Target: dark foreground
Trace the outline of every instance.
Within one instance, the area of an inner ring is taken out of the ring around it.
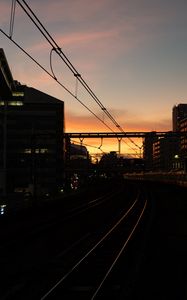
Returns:
[[[168,300],[172,299],[179,300],[187,300],[187,189],[182,188],[172,185],[141,182],[122,182],[127,188],[130,195],[133,189],[140,187],[146,191],[151,210],[149,210],[148,226],[143,227],[146,233],[143,243],[140,241],[143,245],[139,248],[143,252],[138,254],[140,258],[129,273],[128,284],[126,281],[119,299],[132,300],[136,299],[141,300]],[[17,216],[10,217],[0,222],[1,228],[1,240],[11,245],[10,239],[14,238],[11,232],[11,228],[14,227],[14,236],[21,234],[26,237],[28,228],[33,231],[33,225],[40,221],[41,217],[48,217],[52,214],[57,216],[60,212],[57,200],[52,207],[49,203],[47,208],[41,207],[37,210],[37,214],[34,212],[27,213],[27,217],[23,217],[20,212]],[[76,195],[67,199],[65,198],[61,204],[61,209],[66,210],[66,205],[74,206],[78,204]],[[8,251],[7,255],[11,257],[16,256],[15,250],[11,247]],[[23,240],[18,252],[20,257],[23,255],[22,251],[24,242]],[[79,201],[87,201],[86,192],[85,197],[81,196]],[[5,266],[5,261],[1,259],[1,264]],[[35,250],[37,254],[39,252],[38,245]],[[105,183],[105,191],[109,190]],[[91,194],[97,191],[95,187]],[[7,297],[2,299],[16,299]],[[121,276],[123,277],[123,267]],[[42,243],[41,247],[45,246]],[[11,266],[8,267],[11,271]]]
[[[152,225],[147,242],[147,245],[137,281],[133,287],[133,291],[130,299],[148,300],[168,300],[170,299],[183,300],[187,299],[187,190],[176,186],[152,184],[149,188],[152,197],[152,201],[154,208],[154,213]]]

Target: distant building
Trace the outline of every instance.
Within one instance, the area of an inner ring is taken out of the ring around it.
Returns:
[[[181,139],[181,144],[180,151],[182,155],[187,155],[187,136],[182,136]],[[179,131],[182,132],[187,133],[187,117],[186,117],[182,119],[181,119],[179,123]]]
[[[145,170],[148,171],[154,170],[153,169],[153,145],[158,139],[157,135],[156,137],[156,132],[152,131],[154,132],[147,133],[144,139],[143,144],[143,157],[145,164]]]
[[[102,174],[113,175],[117,175],[128,173],[136,172],[140,172],[144,171],[144,160],[140,158],[126,158],[119,155],[118,155],[116,151],[111,151],[111,152],[102,156],[100,161],[98,164],[98,171]]]
[[[178,160],[185,171],[187,170],[187,104],[182,103],[184,104],[179,104],[173,107],[173,131],[177,131],[182,133],[186,133],[186,135],[182,135],[180,139],[180,147],[178,155]]]
[[[63,139],[64,127],[64,102],[59,100],[31,87],[24,86],[15,81],[10,80],[11,84],[6,84],[7,78],[11,78],[7,62],[1,52],[0,62],[1,76],[3,73],[4,81],[1,81],[0,92],[0,151],[1,155],[0,166],[2,178],[1,192],[4,194],[10,194],[16,191],[28,190],[35,196],[39,196],[45,193],[56,193],[63,183],[64,171],[64,143]],[[2,61],[4,61],[6,66],[2,68]]]
[[[180,121],[186,118],[187,118],[187,104],[178,104],[173,107],[172,114],[172,119],[173,131],[175,132],[180,130]]]
[[[176,161],[177,156],[179,152],[179,138],[177,137],[167,136],[167,135],[164,137],[159,139],[155,142],[153,144],[153,170],[156,171],[170,171],[173,169],[178,168],[179,170],[180,166],[175,164],[178,163],[178,161]]]
[[[156,135],[156,132],[149,132],[145,137],[143,144],[144,148],[143,157],[145,160],[145,171],[168,171],[174,169],[182,169],[186,165],[187,151],[187,136],[178,137],[180,136],[173,136],[169,133],[162,138],[158,138]],[[174,106],[172,112],[172,120],[173,132],[187,132],[187,104],[179,104]]]
[[[183,166],[183,168],[186,172],[187,170],[187,117],[185,118],[180,120],[179,125],[179,130],[181,133],[185,133],[185,135],[182,135],[180,139],[180,147],[179,158]]]
[[[75,188],[73,186],[72,180],[74,182],[76,177],[76,187],[78,187],[84,184],[85,184],[92,169],[91,159],[89,153],[87,149],[84,145],[80,145],[72,143],[71,143],[69,139],[67,139],[66,142],[66,159],[65,157],[66,165],[66,183],[67,187],[71,185],[71,188]]]
[[[85,146],[72,143],[70,145],[70,153],[69,151],[70,156],[70,160],[75,160],[80,159],[87,160],[89,158],[89,154],[87,148]]]

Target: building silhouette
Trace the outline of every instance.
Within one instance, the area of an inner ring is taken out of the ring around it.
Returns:
[[[153,169],[153,145],[156,141],[157,143],[158,137],[156,136],[156,132],[152,131],[154,132],[147,133],[144,139],[143,144],[143,156],[145,163],[145,171],[152,171]]]
[[[187,155],[187,137],[186,135],[182,135],[180,141],[180,155],[186,159]],[[179,131],[182,133],[187,133],[187,116],[185,117],[184,118],[180,120],[179,125]]]
[[[0,164],[0,177],[1,181],[0,188],[0,193],[4,195],[10,195],[17,192],[22,192],[26,191],[31,193],[35,198],[45,195],[57,193],[63,184],[64,178],[64,142],[63,138],[64,128],[64,102],[57,99],[31,87],[28,87],[12,80],[12,75],[8,66],[3,50],[0,48],[0,72],[2,79],[0,85],[0,141],[1,139],[0,150],[1,157]]]
[[[181,135],[179,142],[179,151],[177,159],[177,163],[185,172],[187,169],[187,137],[185,134],[186,132],[187,134],[187,104],[183,103],[176,105],[173,107],[172,114],[173,132],[185,133],[183,134],[185,135]]]
[[[187,133],[187,104],[182,103],[174,106],[172,110],[172,123],[173,131],[169,132],[163,137],[159,138],[156,136],[156,132],[151,132],[147,134],[144,140],[144,148],[145,170],[148,171],[172,171],[170,170],[177,171],[182,171],[180,170],[186,171],[187,167],[187,137],[185,133]],[[178,136],[173,133],[180,133],[178,134],[184,133],[184,135],[180,135]]]
[[[180,123],[183,119],[187,118],[187,104],[181,103],[182,104],[175,105],[172,110],[172,119],[173,131],[175,132],[180,131]]]
[[[167,172],[179,167],[176,163],[176,158],[178,157],[179,151],[179,138],[174,136],[169,135],[171,134],[166,135],[166,136],[162,138],[160,138],[156,141],[153,144],[153,168],[151,168],[155,171],[162,171]]]

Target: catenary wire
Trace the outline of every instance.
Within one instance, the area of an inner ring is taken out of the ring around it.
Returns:
[[[98,119],[113,132],[114,132],[109,126],[92,111],[79,99],[77,98],[77,94],[75,95],[72,93],[63,85],[57,79],[54,73],[52,66],[52,51],[56,51],[56,52],[61,58],[71,71],[76,77],[76,82],[79,81],[87,91],[90,95],[100,107],[107,116],[117,128],[121,131],[125,133],[125,132],[122,128],[104,106],[87,84],[83,79],[79,73],[67,57],[62,51],[61,49],[37,17],[25,1],[23,0],[22,1],[26,7],[26,8],[22,5],[19,0],[14,1],[16,2],[12,2],[11,25],[12,28],[10,36],[12,38],[13,29],[14,21],[13,21],[15,13],[15,5],[17,1],[18,3],[27,15],[50,44],[52,48],[51,52],[50,53],[50,65],[53,76],[47,71],[47,73],[61,85],[67,91],[75,98],[94,115]],[[24,52],[41,67],[42,66],[25,51]],[[139,147],[132,139],[128,138],[135,146],[139,148]],[[129,147],[130,148],[134,151],[134,149],[125,141],[124,141]],[[32,15],[32,17],[26,9],[27,8],[28,9]],[[42,69],[46,71],[46,69],[42,67]],[[23,47],[22,50],[23,52]]]
[[[9,36],[12,37],[13,33],[14,24],[15,14],[16,4],[16,0],[12,0],[11,10],[10,21]]]
[[[78,81],[80,82],[90,95],[100,107],[107,116],[120,131],[125,133],[125,132],[122,127],[121,127],[110,113],[104,106],[98,98],[85,81],[80,74],[73,65],[61,49],[50,34],[49,33],[37,17],[36,15],[26,2],[27,1],[23,0],[22,1],[26,7],[26,8],[21,4],[19,0],[16,0],[18,3],[22,8],[38,29],[47,40],[50,44],[52,46],[52,50],[56,51],[56,52],[61,58],[71,71],[77,78]],[[139,145],[138,145],[130,138],[128,138],[136,147],[140,149]],[[27,10],[28,9],[29,10],[32,15],[32,17]]]
[[[35,59],[24,49],[14,40],[11,38],[0,28],[0,32],[2,33],[21,50],[25,54],[35,63],[45,72],[53,79],[63,88],[73,97],[82,105],[93,115],[101,122],[111,131],[114,132],[112,128],[98,116],[86,105],[76,96],[64,85],[52,74],[45,68]]]
[[[54,74],[52,74],[45,68],[35,59],[13,39],[0,28],[0,32],[3,34],[14,44],[26,55],[36,64],[45,72],[53,79],[63,88],[73,97],[82,105],[93,115],[101,122],[111,131],[115,133],[113,129],[104,121],[99,117],[78,98],[77,95],[75,95],[64,85],[57,79],[54,73],[55,72],[51,72]],[[128,146],[130,148],[134,151],[134,149],[123,140]]]
[[[103,153],[105,154],[105,152],[101,149],[100,145],[99,147],[85,143],[81,143],[84,147],[85,146],[93,148],[98,149]],[[80,144],[80,142],[74,141],[76,140],[71,140],[72,142],[76,144]]]
[[[67,57],[62,51],[55,41],[34,13],[25,1],[23,0],[22,1],[27,8],[31,13],[34,16],[35,20],[33,18],[28,12],[25,8],[20,2],[21,1],[17,0],[18,3],[22,8],[35,25],[38,29],[44,36],[53,48],[51,49],[56,51],[56,53],[60,55],[60,56],[64,62],[69,68],[77,78],[82,84],[87,91],[101,108],[108,117],[113,123],[120,131],[125,132],[122,128],[103,105],[99,99],[96,96],[87,84],[82,78],[81,76],[75,68]],[[139,148],[139,147],[132,139],[128,138],[135,146]],[[52,73],[54,74],[53,70],[52,69],[51,56],[52,52],[51,50],[50,57],[50,61]],[[54,47],[53,43],[55,44],[56,48]],[[54,77],[53,75],[54,79],[56,79],[55,75]],[[39,23],[40,27],[38,25]],[[61,55],[62,53],[63,57]],[[129,145],[128,146],[131,148]]]
[[[56,51],[57,54],[61,57],[64,62],[68,67],[73,74],[74,76],[79,75],[77,78],[81,83],[90,95],[102,109],[105,113],[111,120],[115,125],[116,127],[121,128],[120,126],[108,111],[103,105],[101,102],[85,81],[80,74],[72,64],[70,61],[58,45],[49,33],[45,28],[31,9],[25,1],[23,0],[22,1],[26,6],[34,17],[34,19],[25,8],[20,2],[21,1],[17,0],[18,3],[27,15],[46,39],[49,43],[51,45],[52,49]],[[38,22],[40,26],[38,26],[37,22]],[[34,20],[35,17],[36,21]],[[62,53],[62,57],[61,55]]]

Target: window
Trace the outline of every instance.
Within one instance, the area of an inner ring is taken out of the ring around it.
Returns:
[[[29,148],[25,149],[24,148],[24,153],[29,154],[31,153],[31,149]]]
[[[19,100],[14,101],[16,100],[5,101],[3,100],[4,101],[1,100],[0,102],[0,106],[5,106],[5,104],[6,102],[8,106],[23,106],[23,101]]]
[[[9,101],[8,104],[10,106],[22,106],[23,105],[23,101],[18,100],[20,101],[16,100],[17,101],[13,100],[11,101]]]
[[[23,97],[24,96],[24,92],[18,91],[14,92],[16,91],[12,92],[12,96],[17,97]]]

